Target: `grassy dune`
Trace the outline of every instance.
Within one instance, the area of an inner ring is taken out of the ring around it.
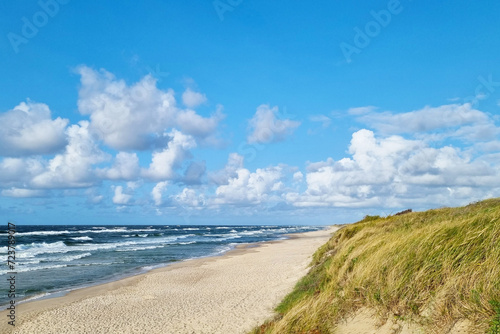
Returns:
[[[404,321],[415,322],[424,327],[426,333],[444,333],[459,319],[468,319],[473,323],[478,333],[500,333],[500,199],[492,199],[457,208],[446,208],[386,217],[368,216],[361,221],[344,227],[314,254],[311,270],[277,308],[278,317],[255,329],[253,333],[335,333],[335,325],[342,318],[361,308],[368,308],[376,311],[382,321],[394,317]]]

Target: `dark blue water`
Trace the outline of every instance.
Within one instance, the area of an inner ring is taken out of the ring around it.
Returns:
[[[66,225],[48,226],[40,226],[18,225],[16,229],[16,259],[15,263],[16,279],[16,300],[39,297],[58,292],[99,283],[142,272],[177,261],[193,258],[222,254],[240,243],[251,243],[283,239],[285,234],[317,230],[322,227],[300,226],[117,226],[70,226]],[[11,271],[7,266],[7,229],[0,231],[0,241],[2,245],[0,252],[3,264],[0,268],[0,306],[9,303],[7,273]]]

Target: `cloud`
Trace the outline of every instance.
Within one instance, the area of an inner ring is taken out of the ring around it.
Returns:
[[[309,164],[306,175],[307,188],[303,193],[291,192],[284,195],[287,202],[298,207],[326,206],[333,207],[396,207],[411,205],[438,203],[448,204],[472,196],[484,197],[492,188],[500,185],[500,170],[481,157],[473,158],[468,152],[452,146],[430,147],[425,140],[411,140],[398,136],[378,137],[370,130],[363,129],[353,133],[349,151],[351,156],[336,161],[332,159]],[[450,198],[450,189],[454,197]]]
[[[140,171],[139,164],[139,160],[136,153],[119,152],[116,157],[113,166],[109,168],[98,170],[98,174],[101,178],[105,179],[114,180],[132,180],[136,179],[139,175]]]
[[[108,157],[99,147],[89,130],[89,122],[85,121],[81,121],[78,125],[72,125],[66,131],[69,142],[65,149],[64,153],[58,154],[47,163],[43,172],[33,177],[31,181],[32,186],[38,188],[64,188],[87,187],[94,185],[99,181],[92,167],[96,164],[106,161]]]
[[[85,195],[87,196],[86,202],[90,205],[94,205],[98,204],[102,202],[104,198],[104,196],[98,193],[98,189],[94,188],[90,188],[85,191]]]
[[[493,141],[499,137],[500,133],[500,128],[496,126],[493,122],[489,122],[474,124],[470,126],[463,126],[450,133],[446,134],[448,137],[452,137],[458,139],[462,141],[477,142]]]
[[[465,104],[455,104],[445,105],[433,108],[428,106],[419,110],[403,113],[394,114],[389,112],[377,113],[370,113],[359,118],[360,121],[369,125],[384,134],[398,134],[411,133],[409,134],[421,133],[469,125],[486,124],[491,122],[487,114],[473,108],[471,104],[467,103]]]
[[[148,169],[144,169],[141,174],[148,179],[159,181],[160,180],[168,180],[177,179],[179,176],[176,170],[180,168],[183,162],[191,157],[190,149],[196,147],[195,139],[192,136],[186,135],[175,129],[166,135],[170,139],[167,145],[163,150],[154,152],[152,157],[152,161]]]
[[[368,127],[353,133],[346,155],[335,159],[325,156],[319,161],[307,163],[304,170],[280,164],[251,170],[245,167],[243,156],[232,152],[221,170],[207,171],[206,162],[193,159],[195,149],[214,141],[218,126],[224,116],[220,110],[207,118],[190,109],[207,101],[205,95],[186,89],[181,100],[188,109],[177,108],[173,90],[159,90],[152,75],[130,85],[103,70],[97,71],[81,66],[80,111],[91,119],[68,126],[68,120],[52,118],[49,107],[41,103],[24,102],[0,116],[0,154],[5,155],[0,162],[0,194],[4,197],[20,198],[75,194],[85,195],[88,205],[100,204],[106,198],[97,191],[104,181],[128,181],[125,186],[111,185],[112,193],[107,197],[122,210],[141,203],[133,198],[145,183],[149,184],[151,198],[158,212],[184,208],[188,210],[233,210],[247,213],[296,208],[391,208],[461,204],[465,201],[500,195],[500,128],[495,123],[498,119],[467,104],[452,104],[401,113],[378,112],[376,107],[351,108],[348,112]],[[285,140],[301,123],[279,115],[279,108],[261,104],[249,124],[248,143],[267,143]],[[329,127],[333,118],[316,114],[308,120]],[[148,153],[130,151],[150,149],[151,161],[144,161]],[[90,188],[86,192],[76,188]]]
[[[193,208],[203,207],[205,204],[205,199],[203,195],[201,194],[197,194],[195,190],[194,189],[184,188],[181,193],[178,194],[174,196],[174,199],[177,204],[182,206],[189,207],[195,207]]]
[[[202,182],[202,178],[205,173],[206,169],[206,165],[205,162],[191,162],[189,166],[186,169],[184,173],[184,178],[183,176],[182,181],[186,184],[199,184]]]
[[[348,109],[348,114],[353,115],[362,115],[371,113],[377,109],[379,108],[372,106],[366,106],[364,107],[360,107],[352,108]]]
[[[0,163],[0,185],[4,187],[8,187],[15,186],[21,188],[31,180],[34,176],[39,174],[43,172],[45,168],[40,158],[4,158]]]
[[[151,193],[151,195],[154,201],[156,206],[158,206],[162,205],[163,202],[162,197],[163,192],[167,189],[168,183],[167,181],[163,181],[156,184]]]
[[[243,168],[243,164],[244,160],[243,156],[236,153],[229,153],[228,161],[224,168],[221,170],[209,173],[209,177],[212,182],[218,185],[228,184],[228,180],[237,176],[237,171]]]
[[[266,143],[282,141],[296,129],[300,124],[300,122],[289,120],[291,119],[277,119],[278,107],[271,108],[269,105],[262,105],[257,108],[256,113],[249,122],[250,133],[247,138],[249,143]]]
[[[281,201],[280,195],[287,190],[284,182],[286,178],[286,172],[283,166],[274,166],[258,169],[254,173],[244,167],[243,157],[236,153],[231,153],[228,158],[228,162],[223,169],[209,173],[209,179],[211,184],[216,185],[215,193],[206,194],[200,193],[195,189],[186,187],[179,193],[172,197],[175,203],[187,207],[200,209],[205,208],[214,209],[227,206],[248,207],[272,206]],[[206,185],[200,189],[207,189]]]
[[[486,187],[500,184],[496,179],[498,175],[498,171],[486,162],[480,159],[476,160],[472,160],[460,151],[459,149],[448,146],[439,149],[427,147],[414,153],[409,159],[400,165],[400,173],[404,176],[407,183],[414,185],[420,185],[428,187],[438,186],[445,187],[449,186],[458,187]]]
[[[284,177],[283,168],[279,166],[267,167],[269,168],[258,169],[254,172],[250,172],[248,169],[241,167],[234,170],[231,176],[228,175],[227,183],[218,186],[215,192],[214,204],[220,205],[225,204],[252,205],[264,203],[269,204],[276,200],[274,196],[283,190],[283,184],[280,180]],[[229,163],[235,163],[230,158]],[[226,171],[231,169],[230,166]]]
[[[28,100],[27,102],[22,102],[12,110],[0,114],[0,155],[5,156],[18,156],[48,154],[54,153],[63,149],[66,143],[65,129],[69,120],[60,118],[52,119],[50,109],[46,104],[38,103],[34,103]]]
[[[189,88],[187,88],[182,95],[182,98],[183,104],[189,108],[194,108],[206,102],[207,100],[205,94],[202,94],[194,91]]]
[[[128,85],[122,80],[118,80],[110,73],[104,70],[96,71],[88,67],[82,66],[76,69],[81,76],[81,87],[79,91],[78,109],[84,115],[90,115],[91,128],[109,147],[119,150],[144,150],[154,147],[162,146],[164,142],[163,134],[167,129],[176,128],[201,140],[206,140],[215,133],[218,123],[224,116],[219,112],[208,118],[200,116],[192,110],[184,110],[177,107],[173,90],[161,90],[157,88],[155,78],[149,74],[133,85]],[[195,102],[193,98],[188,98],[189,102]]]
[[[131,199],[132,199],[132,195],[124,193],[123,191],[123,187],[121,186],[118,186],[114,187],[114,195],[112,200],[114,204],[121,205],[128,205]]]
[[[216,132],[218,124],[224,117],[223,112],[218,111],[209,118],[205,118],[197,114],[192,110],[182,110],[177,113],[176,119],[176,123],[179,128],[184,132],[198,138],[204,139],[209,141],[213,139],[209,137],[211,136]]]
[[[492,140],[494,141],[490,141],[483,143],[478,143],[475,147],[479,149],[480,150],[490,152],[500,152],[500,140]]]
[[[293,180],[295,183],[299,183],[302,182],[303,178],[304,177],[302,172],[298,171],[293,174]]]
[[[16,188],[12,187],[14,188],[6,189],[1,191],[1,195],[5,197],[23,198],[36,197],[42,197],[47,196],[45,192],[41,190],[31,189],[20,188]]]
[[[126,182],[127,188],[133,190],[137,189],[143,185],[143,181],[142,180],[138,180],[136,181],[132,181]]]

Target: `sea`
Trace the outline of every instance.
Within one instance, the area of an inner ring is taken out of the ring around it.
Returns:
[[[8,233],[7,227],[0,231],[0,252],[3,264],[0,268],[0,309],[4,309],[14,299],[16,303],[62,295],[74,289],[103,283],[138,274],[177,262],[197,258],[220,255],[243,243],[259,243],[267,241],[286,239],[288,234],[319,230],[325,227],[315,226],[194,226],[177,225],[173,226],[140,226],[105,226],[65,225],[45,226],[17,225],[15,230],[15,258],[13,267],[8,267]],[[13,283],[16,298],[9,298],[11,287]],[[15,277],[15,282],[10,282],[11,275]]]

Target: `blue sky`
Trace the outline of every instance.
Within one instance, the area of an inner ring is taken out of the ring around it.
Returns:
[[[415,210],[464,204],[485,198],[500,196],[500,38],[500,4],[492,2],[370,1],[273,2],[257,0],[233,0],[166,2],[46,0],[0,2],[0,217],[22,224],[324,224],[353,222],[367,214],[387,215],[409,207]]]

